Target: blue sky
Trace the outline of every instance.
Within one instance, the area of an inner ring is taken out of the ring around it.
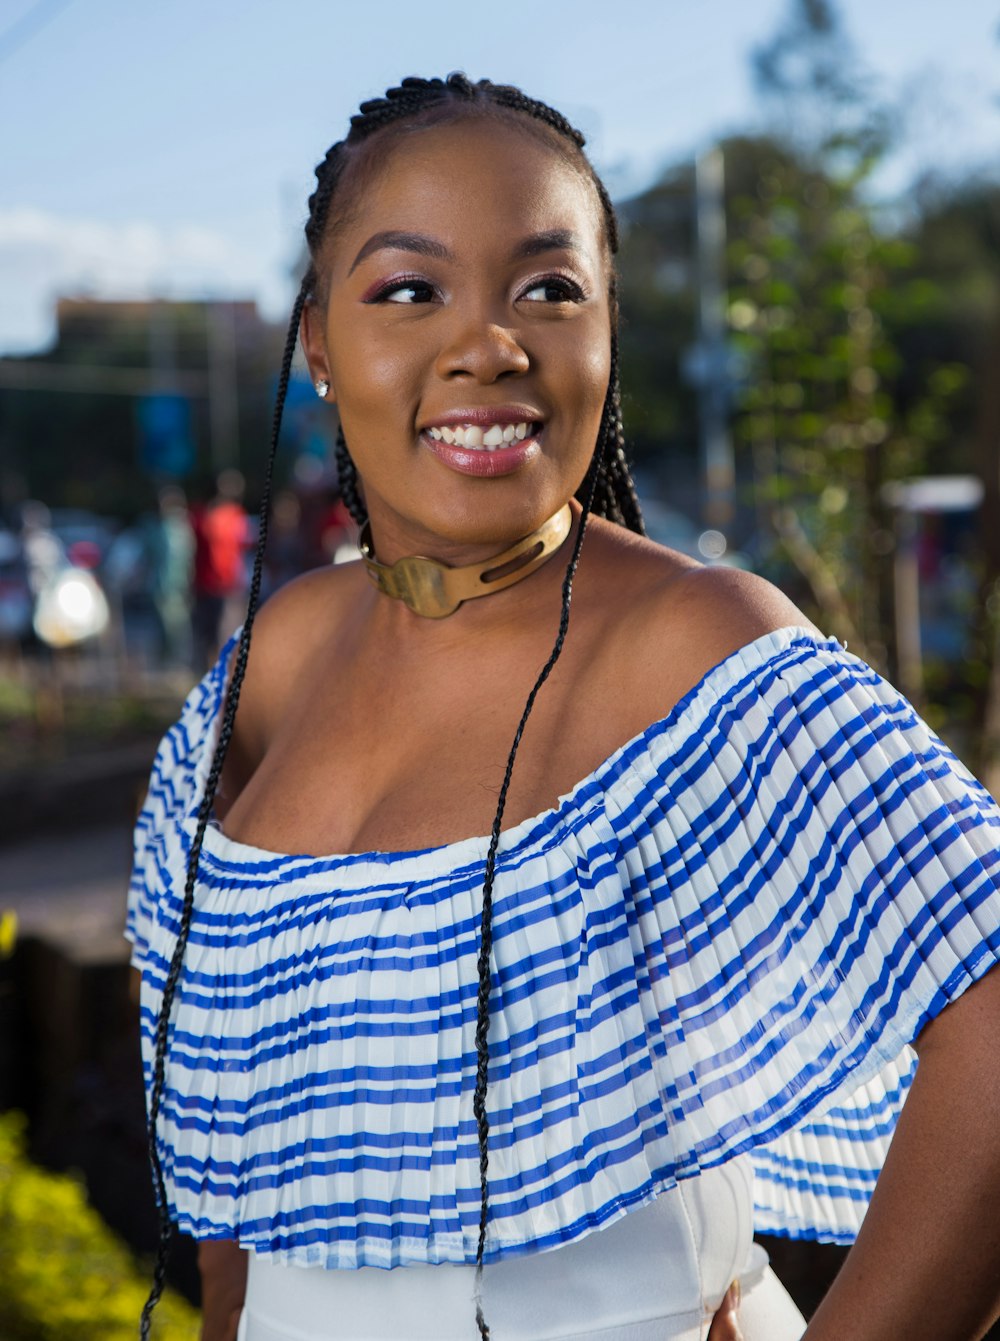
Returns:
[[[52,338],[52,301],[57,294],[257,297],[270,317],[285,312],[314,163],[344,128],[357,103],[408,73],[431,74],[457,69],[520,85],[559,107],[589,135],[593,159],[618,196],[645,184],[660,166],[692,152],[726,131],[761,125],[749,74],[748,53],[780,20],[788,0],[510,0],[490,6],[470,0],[158,0],[0,0],[0,265],[0,354],[38,350]],[[993,0],[842,0],[840,9],[862,60],[911,110],[909,139],[886,185],[895,190],[922,168],[990,164],[1000,142],[1000,20]]]

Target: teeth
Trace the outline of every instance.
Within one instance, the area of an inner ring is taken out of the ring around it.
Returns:
[[[531,431],[531,424],[526,422],[516,424],[494,424],[485,429],[477,425],[459,425],[444,427],[432,427],[425,430],[432,439],[467,448],[478,448],[491,451],[515,441],[523,441]]]

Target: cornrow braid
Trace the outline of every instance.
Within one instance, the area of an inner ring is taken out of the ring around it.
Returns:
[[[560,112],[512,87],[485,80],[473,82],[463,73],[452,73],[446,79],[407,77],[380,97],[365,101],[351,120],[348,136],[331,146],[315,171],[317,185],[309,200],[309,216],[304,230],[312,259],[307,276],[311,295],[319,283],[319,257],[329,230],[330,206],[355,150],[375,134],[391,126],[418,123],[448,113],[467,116],[471,111],[512,113],[541,124],[554,134],[554,143],[566,142],[571,161],[584,169],[598,196],[611,255],[618,253],[619,236],[615,211],[606,189],[584,155],[585,138]],[[621,419],[616,344],[613,340],[611,381],[614,442],[605,456],[593,501],[593,513],[644,535],[640,508],[627,463]],[[358,490],[356,471],[341,433],[337,436],[336,462],[346,505],[359,526],[367,518]],[[613,282],[611,292],[613,327],[617,324],[617,288]],[[576,497],[582,503],[583,488]]]
[[[361,528],[367,520],[367,513],[359,491],[359,479],[355,464],[349,453],[343,433],[342,427],[338,426],[335,448],[335,460],[337,471],[339,488],[345,505],[356,524]]]
[[[275,459],[292,363],[304,307],[317,299],[321,281],[320,255],[330,230],[331,205],[360,146],[386,128],[430,124],[437,118],[490,113],[522,117],[548,129],[553,147],[565,146],[567,158],[589,177],[600,201],[609,251],[614,255],[618,248],[617,222],[609,195],[584,154],[585,137],[558,112],[515,88],[455,73],[445,79],[409,77],[380,97],[362,103],[344,140],[333,144],[315,170],[316,186],[309,198],[305,235],[311,259],[292,309],[281,364],[259,518],[259,531],[246,614],[227,691],[221,726],[198,815],[188,861],[178,937],[165,981],[157,1024],[148,1120],[148,1146],[160,1227],[152,1287],[140,1320],[140,1339],[148,1341],[152,1312],[163,1291],[173,1230],[157,1136],[170,1040],[170,1021],[191,924],[202,844],[233,731],[259,602]],[[582,508],[562,587],[559,624],[554,645],[527,698],[507,760],[490,837],[484,873],[475,1036],[476,1074],[473,1105],[478,1137],[481,1198],[476,1263],[476,1321],[482,1341],[491,1335],[481,1307],[481,1285],[488,1220],[489,1123],[486,1100],[488,1082],[493,890],[503,818],[516,757],[535,700],[561,654],[568,631],[573,583],[589,516],[598,515],[644,535],[641,511],[627,463],[621,415],[617,330],[617,292],[613,281],[610,292],[612,319],[609,380],[598,438],[589,470],[577,496]],[[357,471],[342,431],[338,430],[335,456],[342,495],[354,521],[360,525],[367,519]]]

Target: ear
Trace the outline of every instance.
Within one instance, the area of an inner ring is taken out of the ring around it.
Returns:
[[[310,301],[303,308],[299,332],[300,340],[309,371],[310,378],[314,383],[320,379],[326,380],[330,385],[330,390],[324,399],[331,404],[337,399],[328,364],[322,313],[314,302]]]

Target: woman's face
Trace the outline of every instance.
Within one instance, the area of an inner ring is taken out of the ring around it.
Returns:
[[[593,453],[610,373],[609,263],[599,202],[591,183],[551,148],[502,122],[467,119],[394,138],[370,180],[349,196],[349,211],[323,253],[326,308],[307,308],[302,333],[313,376],[329,379],[348,445],[362,479],[378,555],[385,561],[420,551],[455,561],[477,557],[530,532],[566,502],[578,488]]]

